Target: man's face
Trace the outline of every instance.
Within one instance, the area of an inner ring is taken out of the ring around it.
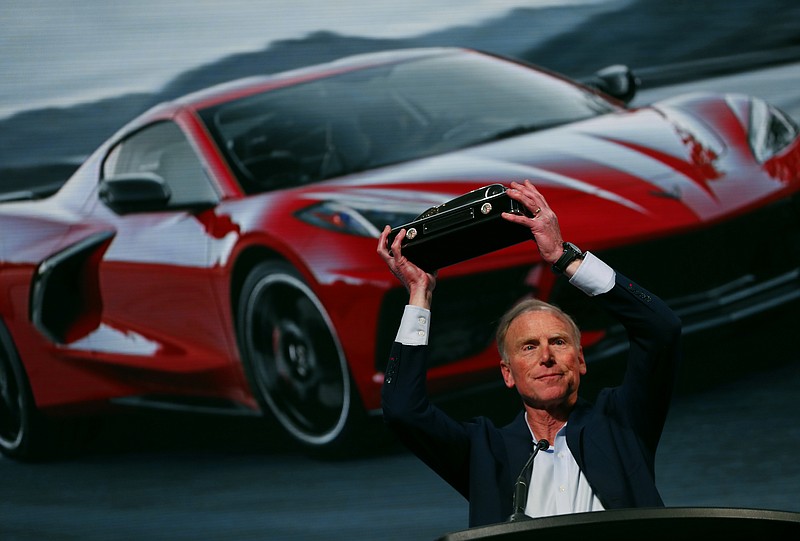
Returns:
[[[523,313],[511,323],[505,338],[506,349],[509,361],[507,365],[501,362],[501,369],[505,384],[509,388],[516,387],[524,402],[532,407],[548,409],[562,405],[571,407],[576,402],[580,378],[586,371],[586,365],[581,348],[570,332],[570,327],[556,315],[548,312],[537,311]]]

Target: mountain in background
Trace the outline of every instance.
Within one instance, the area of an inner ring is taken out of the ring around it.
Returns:
[[[48,108],[22,112],[0,121],[0,193],[62,183],[84,158],[125,123],[154,104],[204,87],[242,77],[273,73],[360,53],[409,47],[464,46],[519,58],[579,78],[611,64],[626,64],[652,78],[643,77],[643,87],[671,81],[654,79],[658,66],[800,46],[800,3],[795,0],[636,0],[616,0],[607,3],[543,8],[516,8],[504,16],[475,25],[450,28],[407,39],[379,39],[344,36],[331,32],[318,32],[299,39],[275,41],[263,50],[232,55],[177,75],[167,86],[152,93],[130,94],[66,108]]]

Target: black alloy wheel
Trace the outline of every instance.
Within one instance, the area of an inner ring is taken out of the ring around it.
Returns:
[[[286,263],[272,261],[259,264],[250,273],[245,281],[238,309],[238,331],[245,371],[262,407],[269,410],[291,436],[305,446],[320,450],[331,449],[341,445],[357,413],[353,387],[345,358],[326,311],[321,302],[295,269]]]

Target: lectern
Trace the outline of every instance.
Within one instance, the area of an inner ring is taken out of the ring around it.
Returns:
[[[625,509],[554,516],[471,528],[441,536],[438,541],[483,541],[552,540],[558,541],[611,539],[623,541],[629,539],[684,541],[688,539],[718,539],[722,540],[749,539],[800,539],[800,513],[756,509],[691,507],[687,508],[670,507],[666,508]]]

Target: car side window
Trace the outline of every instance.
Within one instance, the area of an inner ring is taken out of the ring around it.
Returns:
[[[139,131],[116,145],[110,152],[103,165],[103,178],[134,173],[153,173],[161,177],[168,186],[171,193],[168,208],[181,208],[199,201],[209,201],[217,198],[217,194],[208,177],[201,161],[194,151],[192,146],[178,126],[172,122],[162,121]]]

